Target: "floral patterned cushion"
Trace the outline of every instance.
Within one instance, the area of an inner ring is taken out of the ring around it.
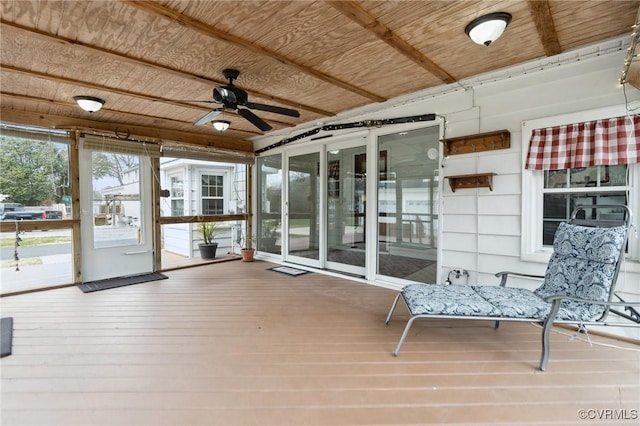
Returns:
[[[577,258],[594,261],[602,263],[614,264],[617,262],[620,251],[626,237],[626,228],[623,226],[604,228],[597,228],[575,225],[562,222],[559,226],[554,237],[554,252],[562,256]]]
[[[428,314],[437,315],[474,316],[500,316],[500,311],[477,294],[471,286],[455,285],[451,285],[447,286],[435,284],[411,284],[406,286],[402,290],[403,296],[412,315]]]
[[[548,264],[544,282],[534,293],[542,298],[546,298],[555,295],[561,295],[600,301],[608,301],[614,277],[617,259],[623,247],[626,235],[626,228],[622,226],[607,228],[593,228],[561,223],[556,233],[554,241],[554,251]],[[563,301],[563,308],[571,311],[582,320],[588,320],[597,319],[604,311],[605,307],[591,304]]]
[[[551,304],[545,301],[528,289],[496,286],[490,286],[472,286],[475,292],[486,301],[498,309],[501,317],[517,318],[544,319],[548,314],[550,310]]]
[[[402,290],[402,294],[412,315],[483,316],[499,319],[503,318],[543,320],[548,316],[551,306],[544,298],[556,295],[561,295],[607,302],[615,273],[616,263],[626,237],[626,227],[600,228],[593,228],[561,223],[556,233],[554,243],[554,252],[548,265],[544,283],[533,292],[527,289],[495,286],[442,285],[434,284],[413,284],[405,286]],[[604,311],[603,307],[596,305],[571,301],[564,301],[557,315],[557,320],[576,321],[588,321],[598,319]]]

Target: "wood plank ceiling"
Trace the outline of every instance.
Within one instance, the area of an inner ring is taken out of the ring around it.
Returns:
[[[262,111],[253,111],[275,130],[324,119],[348,110],[440,85],[452,84],[461,79],[631,33],[640,1],[338,1],[47,1],[1,0],[0,75],[0,104],[3,121],[62,127],[96,128],[145,137],[165,139],[251,151],[250,138],[264,134],[234,111],[226,111],[218,118],[231,121],[231,128],[225,133],[216,132],[210,125],[195,127],[193,123],[220,104],[194,101],[213,101],[213,87],[228,84],[221,72],[226,68],[239,69],[240,75],[235,84],[248,92],[249,101],[295,109],[301,113],[298,118]],[[482,15],[498,11],[511,12],[513,19],[503,36],[489,47],[475,45],[464,33],[465,24]],[[91,115],[79,109],[72,98],[77,95],[98,96],[106,101],[103,109]]]

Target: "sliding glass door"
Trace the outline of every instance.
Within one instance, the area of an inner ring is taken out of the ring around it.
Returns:
[[[326,153],[326,219],[326,268],[365,277],[366,253],[366,182],[367,178],[366,167],[366,147],[362,139],[354,142],[328,146]]]
[[[439,185],[439,126],[385,134],[353,134],[343,140],[260,158],[258,162],[258,248],[264,253],[279,255],[287,262],[344,273],[369,279],[377,277],[391,281],[437,282]]]
[[[309,152],[300,154],[292,154],[287,157],[287,190],[285,206],[287,229],[286,253],[285,260],[292,262],[315,267],[322,267],[320,260],[320,224],[321,215],[320,200],[321,190],[320,167],[320,152]]]
[[[282,156],[278,154],[258,158],[258,164],[256,176],[257,181],[258,193],[257,226],[257,250],[263,253],[278,255],[282,254],[282,198],[283,183]]]
[[[378,151],[377,219],[378,237],[377,274],[389,277],[429,283],[437,283],[438,225],[439,187],[439,128],[435,126],[417,130],[384,135],[378,137]]]

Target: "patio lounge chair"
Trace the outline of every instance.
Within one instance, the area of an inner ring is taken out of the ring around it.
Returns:
[[[544,276],[538,276],[505,271],[495,274],[502,279],[498,286],[419,284],[406,285],[396,296],[386,320],[388,324],[400,298],[404,301],[411,315],[393,355],[397,357],[414,321],[419,318],[436,318],[494,320],[496,330],[500,321],[522,321],[542,323],[542,350],[539,369],[545,371],[549,356],[549,336],[553,323],[577,324],[579,330],[585,331],[587,325],[608,325],[639,326],[640,316],[634,306],[640,307],[640,302],[625,302],[616,295],[617,300],[613,301],[615,285],[631,223],[631,211],[625,206],[600,205],[596,206],[579,206],[574,210],[570,223],[562,222],[555,233],[553,251]],[[593,227],[595,220],[577,218],[579,211],[599,208],[624,209],[624,224],[607,222],[605,227]],[[522,288],[506,287],[507,279],[511,275],[544,279],[542,285],[534,291]],[[610,311],[630,321],[611,323],[605,321]],[[624,313],[615,309],[624,309]]]

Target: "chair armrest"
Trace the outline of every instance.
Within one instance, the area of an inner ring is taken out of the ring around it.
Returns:
[[[501,279],[499,286],[503,287],[507,286],[506,285],[507,280],[510,275],[522,277],[535,278],[540,279],[544,279],[544,275],[537,275],[527,274],[509,271],[502,271],[495,274],[496,277],[500,277]]]
[[[640,301],[635,302],[625,301],[620,301],[616,302],[612,301],[595,301],[590,299],[586,299],[580,298],[561,295],[555,295],[545,298],[544,300],[551,303],[557,300],[565,300],[574,301],[582,303],[587,303],[600,305],[605,306],[640,306]]]
[[[637,311],[631,307],[635,306],[640,307],[640,301],[631,302],[622,300],[617,302],[613,301],[596,301],[588,299],[558,295],[550,296],[543,300],[553,304],[551,311],[553,314],[554,320],[557,312],[562,301],[573,301],[581,303],[586,303],[604,306],[608,308],[613,307],[622,307],[631,311],[632,315],[627,315],[615,310],[611,311],[640,325],[640,317],[637,316]],[[602,319],[604,319],[604,315]]]

